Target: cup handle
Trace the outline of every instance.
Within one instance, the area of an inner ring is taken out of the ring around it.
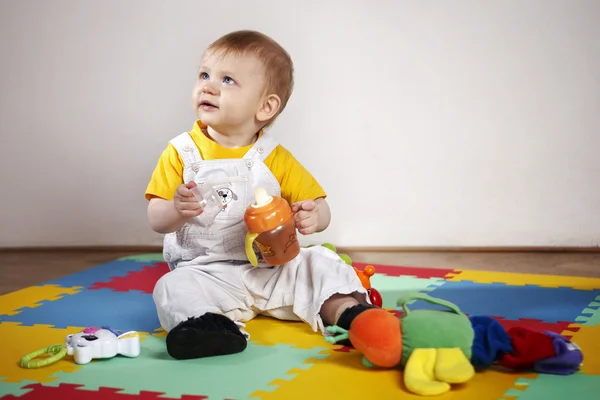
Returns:
[[[251,264],[255,267],[258,265],[258,261],[255,253],[253,247],[253,243],[256,238],[259,234],[257,233],[248,232],[246,235],[245,242],[245,248],[246,254]]]

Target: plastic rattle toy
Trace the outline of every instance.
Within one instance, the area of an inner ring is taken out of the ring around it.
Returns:
[[[137,357],[140,353],[140,336],[138,332],[134,331],[130,331],[120,334],[109,327],[104,326],[101,328],[93,327],[89,327],[78,333],[67,335],[65,344],[59,344],[50,346],[31,353],[21,358],[20,363],[21,367],[26,368],[40,368],[54,363],[62,359],[67,355],[73,356],[75,363],[80,364],[88,364],[92,359],[105,358],[111,358],[117,355],[122,355],[128,357]],[[36,360],[36,358],[46,354],[51,354],[47,358]]]

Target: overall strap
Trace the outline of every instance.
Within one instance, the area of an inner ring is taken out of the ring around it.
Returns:
[[[183,162],[183,178],[185,184],[193,180],[197,172],[199,171],[202,158],[196,145],[188,132],[184,132],[173,139],[170,142],[175,148],[181,157]]]
[[[184,164],[184,168],[191,166],[195,163],[203,160],[196,145],[191,137],[188,132],[184,132],[173,138],[170,142],[175,148],[178,152],[182,158]]]
[[[244,155],[243,159],[259,159],[264,162],[265,160],[279,144],[268,132],[264,132],[258,140],[254,144],[250,150]]]

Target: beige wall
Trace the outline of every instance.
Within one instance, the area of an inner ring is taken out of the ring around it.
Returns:
[[[600,147],[600,1],[465,1],[238,1],[216,2],[186,1],[0,1],[0,246],[133,245],[159,244],[161,238],[147,227],[143,193],[157,158],[170,138],[190,128],[193,122],[189,99],[201,51],[212,40],[231,29],[252,28],[269,33],[289,49],[297,64],[297,87],[288,109],[272,131],[315,174],[329,192],[334,221],[327,232],[304,241],[330,241],[343,246],[473,246],[598,245],[600,241],[599,151]]]

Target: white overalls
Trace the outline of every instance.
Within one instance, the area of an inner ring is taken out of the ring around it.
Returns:
[[[324,333],[324,326],[319,314],[322,303],[335,293],[352,294],[362,303],[369,303],[368,296],[352,267],[348,266],[337,254],[321,246],[302,248],[298,257],[284,265],[273,267],[261,264],[255,269],[248,261],[244,247],[247,230],[243,218],[246,208],[253,200],[254,190],[262,186],[271,194],[281,195],[279,183],[263,161],[279,145],[269,133],[264,133],[242,159],[202,160],[196,145],[186,131],[171,141],[183,160],[183,178],[185,183],[193,180],[198,184],[205,182],[212,185],[221,196],[224,208],[211,223],[202,214],[186,223],[180,230],[165,236],[163,255],[171,270],[157,281],[153,295],[161,325],[167,332],[189,317],[197,317],[207,312],[222,313],[237,322],[245,322],[262,313],[280,319],[306,321],[315,332],[320,329]]]

